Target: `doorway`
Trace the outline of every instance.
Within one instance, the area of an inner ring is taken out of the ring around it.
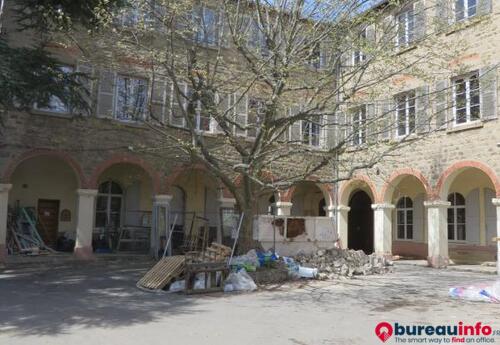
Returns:
[[[57,242],[58,233],[59,217],[59,209],[60,201],[58,200],[39,199],[37,208],[38,214],[38,221],[39,225],[38,228],[41,229],[40,234],[44,240],[45,244],[52,248],[56,248]]]
[[[369,195],[365,192],[360,190],[354,193],[351,197],[349,204],[350,209],[348,219],[348,248],[356,250],[362,250],[367,254],[371,254],[373,251],[374,234],[373,227],[373,211],[371,207],[372,201]]]

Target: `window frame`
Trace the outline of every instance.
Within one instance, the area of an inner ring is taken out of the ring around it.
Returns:
[[[467,220],[466,201],[465,197],[461,193],[453,192],[448,195],[448,201],[452,195],[453,197],[453,201],[449,201],[452,203],[448,209],[447,218],[447,228],[448,236],[447,234],[448,241],[455,242],[467,242]],[[463,225],[464,231],[463,235],[464,239],[458,239],[459,234],[458,229],[459,225]],[[463,210],[464,219],[463,223],[458,223],[458,211]],[[458,205],[456,203],[456,196],[459,194],[464,201],[463,206],[462,204]],[[454,227],[453,228],[453,238],[450,238],[450,226]],[[453,217],[453,222],[451,223],[449,222],[450,214],[451,210]]]
[[[478,70],[470,73],[455,77],[452,80],[452,95],[453,107],[452,111],[453,115],[453,126],[457,126],[466,125],[479,122],[482,118],[481,110],[482,100],[481,84]],[[460,94],[457,94],[457,85],[459,80],[463,80],[465,87],[464,93],[465,97],[465,106],[460,108],[457,107],[458,102],[457,98]],[[458,118],[457,115],[458,111],[464,109],[465,109],[465,122],[458,122]],[[477,92],[477,96],[479,97],[479,103],[471,105],[472,92]],[[471,90],[471,81],[472,77],[476,79],[478,87],[475,89]],[[472,110],[475,106],[478,110],[478,115],[476,119],[472,119]]]
[[[402,48],[410,46],[415,40],[416,29],[415,26],[416,19],[415,12],[414,3],[413,3],[403,9],[398,13],[396,15],[397,30],[396,41],[396,47]],[[400,27],[402,23],[401,20],[401,16],[404,16],[404,30],[403,35],[401,35],[402,31]],[[404,41],[401,41],[402,36],[404,36]]]
[[[216,47],[222,43],[220,31],[221,27],[221,14],[219,10],[210,7],[205,5],[201,5],[194,8],[192,12],[192,16],[195,27],[202,30],[200,31],[196,30],[193,34],[193,40],[197,44],[209,47]],[[206,23],[205,19],[206,18],[207,11],[213,12],[213,22],[210,28],[206,28]],[[212,39],[207,39],[207,36],[213,36]],[[208,33],[206,29],[211,30]]]
[[[352,52],[351,61],[352,65],[355,66],[361,65],[362,63],[366,61],[367,57],[367,56],[360,48],[359,50],[355,50]],[[365,42],[368,38],[368,25],[361,30],[361,31],[358,36],[359,41],[360,40],[365,40]]]
[[[113,119],[123,122],[133,123],[142,122],[146,120],[147,114],[147,105],[149,94],[149,90],[150,84],[148,79],[143,77],[133,76],[125,74],[116,73],[115,79],[113,113]],[[130,119],[119,117],[118,118],[119,96],[119,79],[121,78],[135,80],[141,80],[145,82],[144,87],[144,100],[143,107],[142,111],[140,115],[137,119]]]
[[[453,9],[454,21],[457,23],[463,22],[471,19],[472,18],[477,17],[478,13],[478,9],[479,5],[478,0],[460,0],[462,1],[463,1],[463,7],[460,9],[457,8],[457,3],[459,0],[455,0],[453,3]],[[463,17],[462,18],[458,18],[459,11],[461,11],[463,15]],[[472,8],[474,9],[474,13],[472,15],[470,12],[471,7]],[[476,3],[472,6],[470,6],[471,1],[472,2]]]
[[[367,105],[362,105],[353,109],[350,115],[350,124],[349,128],[352,135],[351,141],[351,146],[357,147],[361,147],[367,143],[367,130],[366,126],[367,118]],[[355,128],[355,124],[358,124],[358,129]]]
[[[417,103],[416,90],[411,90],[406,92],[399,94],[395,96],[396,110],[396,138],[402,138],[412,134],[416,133],[416,119]],[[404,110],[405,130],[403,134],[400,133],[400,110]],[[400,107],[403,102],[404,104],[404,109]],[[413,120],[413,129],[412,124],[411,120]]]
[[[396,238],[399,240],[406,240],[410,241],[414,240],[414,224],[413,220],[414,214],[414,206],[413,208],[414,203],[412,199],[407,196],[402,196],[398,201],[396,205]],[[404,232],[404,236],[400,238],[399,229],[400,226],[403,226]],[[400,220],[399,213],[402,212],[404,221],[403,224],[400,224]],[[411,211],[411,225],[408,221],[408,215]],[[412,237],[408,236],[409,231],[408,231],[410,225],[411,227],[411,236]],[[403,200],[404,206],[400,207],[401,200]],[[408,199],[411,203],[411,207],[407,205]]]

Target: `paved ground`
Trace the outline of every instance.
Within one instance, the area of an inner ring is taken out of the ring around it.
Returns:
[[[381,321],[438,325],[454,323],[459,321],[487,323],[500,330],[499,305],[451,300],[447,295],[449,286],[496,279],[493,275],[445,270],[434,270],[422,267],[403,265],[396,267],[395,272],[384,276],[361,277],[350,280],[330,282],[299,282],[269,288],[252,293],[188,297],[181,295],[145,293],[135,288],[135,282],[145,270],[147,264],[139,262],[101,263],[95,264],[55,266],[50,268],[32,267],[0,272],[0,344],[77,344],[170,344],[195,345],[206,344],[230,345],[263,344],[279,345],[284,344],[300,345],[335,344],[382,344],[373,334],[374,326]],[[500,344],[500,336],[495,340]]]

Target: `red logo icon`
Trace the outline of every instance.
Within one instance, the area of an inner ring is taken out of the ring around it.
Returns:
[[[392,325],[387,322],[382,322],[377,325],[375,329],[375,333],[379,339],[383,342],[385,342],[391,337],[393,333],[393,329]]]

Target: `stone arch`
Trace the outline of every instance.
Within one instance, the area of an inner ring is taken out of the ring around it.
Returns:
[[[88,184],[82,169],[79,163],[66,152],[62,151],[45,149],[35,149],[26,152],[15,158],[8,163],[6,169],[2,175],[1,182],[4,183],[9,183],[13,174],[18,166],[24,162],[32,158],[38,157],[45,156],[51,157],[59,159],[67,164],[73,171],[77,180],[79,188],[87,188]]]
[[[109,168],[117,164],[128,164],[135,165],[139,167],[145,171],[151,179],[154,194],[162,194],[161,174],[154,169],[149,163],[142,159],[136,156],[127,154],[119,154],[105,160],[95,167],[89,179],[89,188],[97,189],[98,185],[98,180],[101,174]]]
[[[440,177],[434,189],[433,197],[436,199],[440,198],[446,201],[448,192],[452,183],[457,176],[464,171],[468,169],[476,169],[484,173],[490,180],[495,189],[496,197],[500,197],[500,181],[494,170],[485,164],[477,161],[468,160],[454,163],[443,172]]]
[[[406,177],[411,176],[418,180],[421,184],[425,191],[425,195],[426,199],[430,198],[432,194],[432,189],[426,178],[424,176],[419,170],[411,168],[405,168],[394,171],[391,175],[386,181],[380,193],[380,198],[381,196],[383,202],[387,203],[391,203],[394,191],[398,184]]]
[[[358,175],[343,183],[340,189],[339,198],[340,205],[348,205],[350,197],[356,190],[362,190],[366,192],[370,197],[374,203],[379,202],[379,199],[375,185],[369,177],[365,175]]]

